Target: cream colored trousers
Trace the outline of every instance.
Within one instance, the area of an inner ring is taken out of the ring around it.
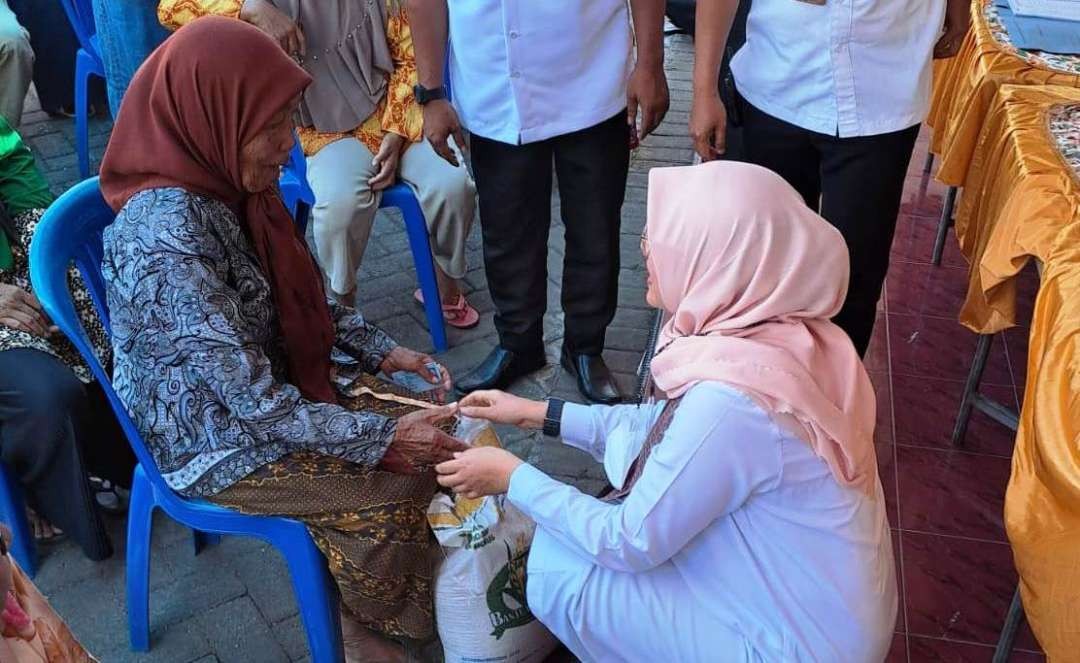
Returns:
[[[10,9],[6,0],[0,0],[0,113],[7,121],[12,128],[18,128],[21,120],[24,102],[30,86],[33,72],[34,54],[29,41],[29,34],[18,22],[15,15]]]
[[[356,288],[357,273],[381,199],[381,194],[371,190],[368,181],[376,172],[372,164],[374,156],[360,140],[350,137],[332,143],[308,158],[308,179],[315,196],[312,218],[314,240],[319,261],[329,280],[331,289],[338,296],[350,295]],[[438,156],[426,140],[408,145],[401,156],[398,180],[413,189],[425,216],[434,260],[439,268],[451,278],[462,278],[467,271],[465,243],[476,211],[476,188],[465,166],[454,167]]]

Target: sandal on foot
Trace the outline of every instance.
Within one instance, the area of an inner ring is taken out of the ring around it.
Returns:
[[[88,480],[94,495],[96,504],[104,511],[115,514],[123,514],[127,512],[130,498],[130,491],[124,489],[105,479],[92,476]]]
[[[463,294],[460,294],[457,299],[453,304],[448,304],[444,303],[442,307],[443,314],[446,324],[459,329],[470,329],[476,326],[479,322],[480,316],[477,310],[470,305]],[[414,294],[414,298],[420,305],[424,305],[424,300],[422,291],[418,289]]]

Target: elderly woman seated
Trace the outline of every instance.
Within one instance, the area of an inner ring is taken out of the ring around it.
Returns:
[[[329,279],[330,290],[340,303],[355,304],[356,276],[380,202],[381,192],[399,179],[414,191],[427,221],[445,320],[451,327],[470,328],[479,322],[479,314],[466,300],[459,283],[467,271],[466,241],[475,213],[476,189],[465,167],[449,165],[422,137],[422,112],[413,93],[418,80],[409,21],[401,0],[161,0],[158,5],[160,21],[173,30],[202,16],[217,15],[244,20],[270,35],[313,76],[313,82],[301,97],[299,137],[308,161],[308,180],[316,198],[311,220],[317,256]],[[422,293],[417,289],[414,298],[422,304]]]
[[[343,629],[350,661],[362,651],[379,660],[399,660],[405,652],[393,639],[425,639],[433,635],[432,570],[434,543],[424,517],[436,485],[430,466],[463,446],[433,426],[449,409],[422,410],[395,420],[373,412],[348,410],[337,403],[333,375],[355,367],[371,372],[413,371],[435,382],[426,366],[432,359],[399,346],[353,310],[327,300],[318,268],[277,193],[276,179],[292,143],[291,117],[310,78],[271,38],[244,22],[210,16],[176,33],[147,60],[129,87],[102,164],[101,190],[119,215],[106,232],[103,270],[112,323],[116,390],[132,415],[168,484],[182,495],[202,497],[247,513],[283,515],[304,521],[328,560],[341,592]],[[351,355],[352,367],[332,360],[331,356]]]
[[[895,569],[882,489],[877,474],[873,441],[875,397],[864,367],[845,333],[829,321],[843,303],[847,281],[847,253],[841,234],[806,207],[798,194],[777,175],[754,165],[719,163],[651,171],[646,236],[642,239],[648,270],[648,300],[668,314],[651,372],[667,400],[643,406],[592,407],[533,402],[498,392],[476,392],[462,402],[462,414],[548,430],[602,462],[616,490],[601,501],[550,478],[501,449],[477,447],[437,467],[441,483],[469,496],[506,492],[513,503],[536,520],[537,531],[528,562],[527,597],[532,612],[584,661],[883,661],[891,642],[897,610]]]

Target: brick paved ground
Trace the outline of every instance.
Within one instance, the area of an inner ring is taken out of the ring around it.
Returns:
[[[164,518],[156,520],[152,551],[151,606],[152,651],[138,656],[128,651],[123,583],[125,538],[122,519],[112,518],[111,527],[118,554],[106,562],[89,563],[71,543],[47,550],[36,582],[86,646],[104,662],[149,660],[164,663],[307,660],[307,649],[284,565],[277,553],[259,541],[231,537],[195,558],[189,532]],[[691,45],[683,36],[669,37],[667,64],[672,103],[665,124],[634,154],[623,213],[622,256],[619,309],[608,336],[606,357],[624,391],[630,393],[652,318],[644,299],[644,276],[638,241],[644,222],[647,172],[651,167],[689,163],[693,154],[686,132],[690,103]],[[405,234],[398,220],[389,215],[378,222],[363,263],[360,296],[364,313],[405,344],[418,349],[432,350],[421,309],[412,302],[415,280]],[[72,121],[49,119],[32,100],[21,129],[58,194],[78,181]],[[467,277],[470,299],[483,315],[479,328],[465,332],[450,330],[451,349],[440,358],[457,375],[482,359],[495,341],[491,300],[485,288],[478,223],[469,241],[471,270]],[[595,493],[602,485],[602,469],[580,451],[541,440],[539,435],[504,430],[503,441],[510,449],[552,475]],[[564,244],[557,200],[552,201],[554,229],[551,235],[546,339],[549,359],[556,363],[563,335],[559,299]],[[553,395],[580,401],[572,376],[552,365],[514,386],[515,393],[540,398]],[[109,123],[101,119],[92,121],[90,143],[96,165],[108,137]]]

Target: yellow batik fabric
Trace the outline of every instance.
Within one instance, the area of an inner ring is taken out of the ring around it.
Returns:
[[[422,137],[422,110],[416,102],[413,89],[418,81],[411,31],[406,11],[399,0],[388,0],[386,4],[388,17],[386,29],[390,52],[394,63],[394,70],[388,82],[387,93],[374,112],[361,126],[351,132],[319,132],[309,127],[299,129],[299,135],[305,154],[309,156],[333,142],[349,136],[359,139],[373,154],[377,153],[385,133],[394,133],[405,137],[410,143],[419,141]]]
[[[309,156],[335,141],[352,136],[361,141],[373,154],[377,152],[385,134],[394,133],[405,137],[408,142],[418,142],[422,137],[422,110],[415,100],[413,89],[418,81],[411,31],[406,11],[399,0],[386,0],[387,21],[386,32],[395,69],[388,80],[387,93],[371,116],[355,129],[348,132],[320,132],[311,127],[299,127],[298,134],[305,154]],[[160,0],[158,7],[158,17],[161,24],[170,30],[174,30],[202,16],[217,15],[238,18],[243,0]]]

